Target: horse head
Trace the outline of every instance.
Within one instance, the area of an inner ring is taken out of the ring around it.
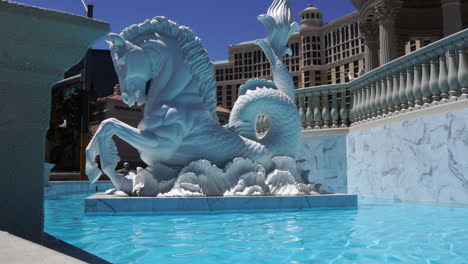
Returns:
[[[120,34],[109,33],[107,42],[110,48],[112,58],[119,81],[122,94],[122,100],[129,106],[136,104],[140,106],[145,103],[147,94],[147,82],[159,74],[167,57],[167,53],[168,46],[157,33],[153,33],[153,37],[140,43],[127,40]]]
[[[148,95],[152,101],[155,95],[161,99],[165,97],[175,98],[179,94],[186,92],[193,93],[193,89],[199,95],[212,116],[216,119],[216,105],[214,71],[213,66],[199,38],[195,37],[192,31],[188,27],[180,26],[164,17],[156,17],[151,20],[147,20],[140,24],[133,25],[123,30],[121,34],[109,34],[107,43],[110,47],[112,57],[121,88],[123,101],[129,105],[136,104],[140,105],[144,104]],[[149,92],[146,90],[148,81],[151,81],[151,88]]]

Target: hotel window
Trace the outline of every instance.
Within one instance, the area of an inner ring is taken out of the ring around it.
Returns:
[[[304,74],[304,87],[310,87],[310,73],[309,71],[305,71]]]

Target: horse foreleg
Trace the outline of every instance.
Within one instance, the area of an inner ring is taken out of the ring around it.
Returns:
[[[91,155],[93,155],[92,149],[96,149],[94,145],[98,145],[101,155],[101,165],[105,173],[110,177],[114,184],[118,189],[128,193],[120,188],[128,189],[128,184],[125,180],[129,181],[127,178],[123,177],[115,172],[115,167],[118,161],[117,153],[115,148],[115,144],[111,137],[115,135],[128,143],[135,148],[141,153],[147,153],[152,156],[152,160],[156,160],[160,157],[165,156],[171,156],[177,148],[181,141],[182,126],[177,122],[158,127],[158,135],[148,132],[143,132],[120,121],[114,118],[103,120],[95,136],[88,146]],[[94,171],[90,170],[91,174]]]
[[[119,174],[114,170],[119,160],[117,150],[115,143],[112,139],[112,135],[111,128],[108,124],[107,120],[102,123],[94,136],[86,148],[86,172],[91,183],[95,183],[99,179],[102,174],[101,170],[99,169],[95,160],[96,156],[100,154],[101,167],[117,189],[131,195],[133,187],[132,181],[122,175]]]

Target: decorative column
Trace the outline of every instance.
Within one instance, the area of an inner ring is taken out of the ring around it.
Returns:
[[[368,72],[379,66],[378,57],[378,26],[374,24],[370,23],[366,23],[364,24],[360,24],[360,32],[365,42],[365,71]]]
[[[441,3],[443,15],[443,28],[444,38],[459,31],[463,30],[462,20],[460,0],[441,0]]]
[[[380,46],[379,61],[380,65],[383,65],[394,59],[398,57],[397,46],[397,39],[395,29],[395,22],[398,11],[399,12],[401,5],[400,1],[396,0],[389,1],[387,0],[383,0],[375,9],[375,13],[378,19],[379,29],[379,42]]]
[[[44,188],[45,136],[49,125],[51,94],[51,85],[63,78],[65,71],[80,61],[92,43],[109,31],[109,24],[79,16],[0,0],[0,24],[5,25],[0,28],[0,77],[0,106],[1,110],[0,121],[0,155],[2,159],[2,189],[0,193],[0,229],[41,244],[43,233],[43,192]]]

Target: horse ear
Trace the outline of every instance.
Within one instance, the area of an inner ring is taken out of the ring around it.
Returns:
[[[125,41],[121,35],[113,33],[111,33],[107,35],[109,40],[108,42],[109,46],[123,46],[125,45]]]

